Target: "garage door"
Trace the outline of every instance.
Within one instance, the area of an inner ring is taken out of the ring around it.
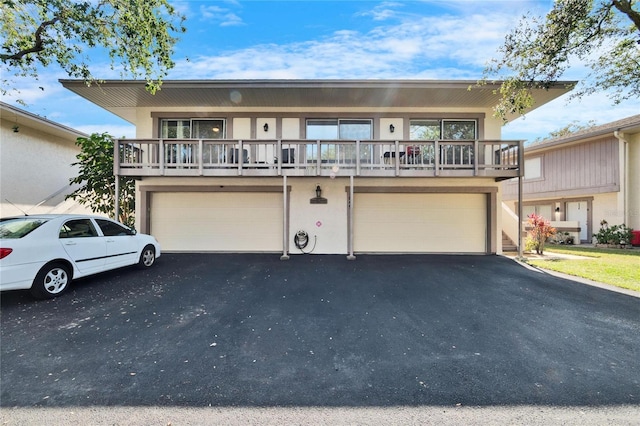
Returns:
[[[487,203],[485,194],[355,194],[354,205],[354,252],[406,253],[486,253],[487,229]]]
[[[283,243],[283,205],[281,193],[205,193],[180,193],[158,192],[151,195],[150,231],[159,241],[163,250],[174,251],[201,251],[262,252],[281,251]]]

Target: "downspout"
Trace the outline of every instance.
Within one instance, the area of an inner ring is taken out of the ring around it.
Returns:
[[[623,169],[622,171],[623,175],[621,181],[623,181],[624,186],[623,193],[623,222],[626,226],[628,223],[628,205],[629,187],[629,175],[628,170],[629,164],[628,141],[624,137],[624,133],[620,133],[618,130],[614,131],[614,135],[619,141],[623,143],[623,163],[622,161]]]

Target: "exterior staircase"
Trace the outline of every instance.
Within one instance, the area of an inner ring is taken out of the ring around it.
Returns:
[[[503,252],[517,252],[518,248],[516,244],[508,237],[504,231],[502,233],[502,248]]]

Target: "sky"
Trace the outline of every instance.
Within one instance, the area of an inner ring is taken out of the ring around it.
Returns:
[[[488,1],[466,0],[424,0],[379,2],[354,0],[330,1],[188,0],[171,2],[186,18],[187,33],[181,35],[174,54],[176,65],[164,80],[197,79],[404,79],[479,80],[488,61],[499,56],[497,51],[510,29],[525,15],[544,16],[552,7],[552,0],[510,0]],[[5,102],[86,133],[107,132],[117,137],[136,137],[133,125],[64,89],[57,80],[68,77],[53,65],[40,71],[39,81],[13,79],[18,92],[3,96]],[[603,124],[640,113],[640,98],[615,106],[604,92],[569,102],[567,94],[506,125],[503,129],[503,139],[536,140],[570,124]],[[96,52],[90,53],[95,76],[106,79],[120,79],[120,73],[111,70],[107,58]],[[577,62],[563,75],[563,80],[582,80],[589,70]],[[26,106],[15,103],[19,99],[26,102]]]

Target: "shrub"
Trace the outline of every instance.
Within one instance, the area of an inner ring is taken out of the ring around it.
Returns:
[[[535,249],[536,253],[542,255],[544,250],[544,245],[548,238],[554,236],[556,233],[556,229],[551,226],[549,221],[543,217],[533,213],[528,216],[527,224],[532,228],[528,232],[528,239],[531,239],[532,249]]]
[[[625,245],[630,243],[632,239],[632,228],[627,227],[625,224],[609,226],[608,222],[605,220],[600,221],[601,228],[595,236],[598,244],[621,245]]]

